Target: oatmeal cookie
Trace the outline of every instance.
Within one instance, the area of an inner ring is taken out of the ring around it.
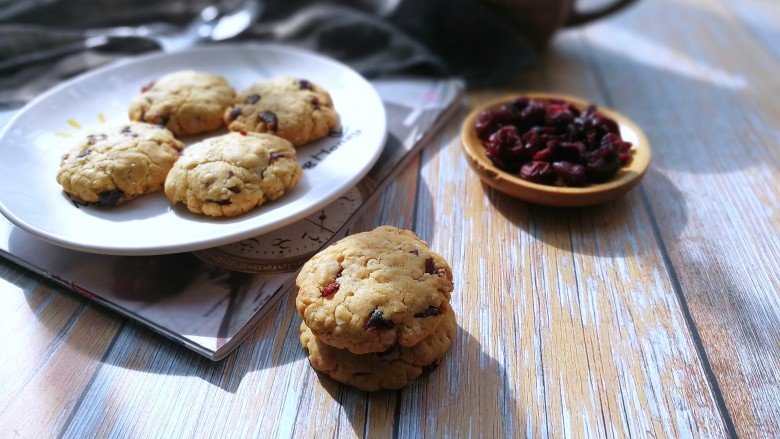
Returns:
[[[225,123],[231,131],[243,131],[265,132],[285,138],[297,146],[324,137],[332,130],[338,127],[339,121],[331,96],[325,89],[307,80],[288,77],[276,77],[253,85],[239,93],[233,105],[224,112]]]
[[[235,98],[235,92],[223,77],[215,74],[192,71],[181,71],[166,75],[144,87],[131,103],[128,116],[132,120],[164,125],[178,136],[213,131],[224,126],[222,116],[226,108],[231,105]]]
[[[432,334],[410,347],[395,346],[386,352],[357,355],[348,350],[335,348],[319,340],[303,322],[300,327],[300,340],[302,345],[308,352],[309,361],[315,369],[328,375],[336,381],[353,386],[366,391],[376,391],[384,389],[399,389],[409,384],[425,371],[434,369],[449,350],[456,332],[456,320],[453,312],[444,315],[441,323]]]
[[[258,133],[234,133],[209,138],[187,147],[168,175],[164,187],[166,195],[172,203],[183,202],[190,211],[211,216],[237,216],[265,203],[280,198],[286,190],[298,184],[303,170],[296,160],[296,152],[292,144],[276,136]]]
[[[77,143],[63,156],[56,179],[66,193],[79,202],[111,207],[124,203],[142,194],[161,190],[167,175],[184,145],[176,139],[170,131],[161,126],[142,123],[129,123],[120,126],[93,132]]]
[[[309,260],[303,267],[296,280],[298,288],[296,307],[306,324],[321,341],[334,347],[347,349],[356,354],[385,351],[396,344],[406,347],[413,346],[431,334],[451,310],[449,302],[453,288],[451,268],[441,256],[431,251],[427,244],[410,231],[382,225],[373,231],[351,235],[324,249]]]

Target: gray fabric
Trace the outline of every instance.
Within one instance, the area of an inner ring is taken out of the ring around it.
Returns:
[[[483,6],[480,0],[348,0],[328,3],[299,0],[256,0],[262,3],[262,13],[258,20],[234,40],[285,42],[313,50],[348,64],[369,78],[411,72],[418,74],[461,77],[472,85],[500,82],[507,72],[514,72],[534,62],[537,56],[535,50],[502,19]],[[45,0],[0,0],[0,109],[17,106],[58,82],[126,55],[160,50],[160,46],[151,41],[137,38],[113,38],[89,50],[83,47],[89,30],[118,26],[133,26],[160,22],[174,29],[184,27],[205,8],[215,3],[205,0]],[[4,64],[51,52],[62,51],[67,54],[20,66],[3,68]],[[224,0],[218,5],[229,8],[238,4],[243,0]]]

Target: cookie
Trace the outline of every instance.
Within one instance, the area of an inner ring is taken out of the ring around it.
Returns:
[[[165,194],[172,203],[184,203],[190,211],[216,217],[220,216],[231,217],[247,212],[269,200],[275,200],[281,197],[286,190],[298,184],[303,170],[296,160],[296,151],[290,142],[275,136],[259,133],[229,133],[224,135],[208,138],[186,148],[171,170],[165,182]]]
[[[288,77],[277,77],[253,85],[239,93],[233,106],[227,109],[224,114],[225,123],[231,131],[243,131],[266,132],[284,138],[298,146],[323,137],[339,126],[339,120],[330,95],[325,89],[307,80]]]
[[[225,110],[235,100],[235,92],[223,77],[215,74],[192,71],[182,71],[166,75],[144,87],[131,103],[129,110],[129,116],[131,120],[163,125],[179,136],[213,131],[225,126],[222,117]]]
[[[366,391],[376,391],[384,389],[398,389],[406,386],[426,371],[434,369],[449,350],[456,332],[456,320],[453,312],[444,315],[443,320],[433,333],[412,347],[395,346],[386,352],[357,355],[345,349],[334,348],[318,339],[303,322],[300,327],[300,340],[302,345],[308,352],[309,361],[315,369],[328,375],[336,381],[353,386]]]
[[[396,344],[406,347],[413,346],[431,334],[451,310],[449,306],[450,294],[453,290],[452,273],[448,263],[439,255],[431,251],[426,243],[418,238],[413,232],[389,226],[381,226],[372,231],[351,235],[324,249],[304,264],[296,280],[297,289],[296,308],[306,324],[321,341],[335,347],[347,349],[356,354],[385,351]]]
[[[130,123],[124,125],[93,132],[77,143],[63,156],[56,180],[71,197],[80,202],[109,207],[120,205],[142,194],[161,190],[169,172],[184,145],[176,139],[170,131],[161,126],[142,123]]]

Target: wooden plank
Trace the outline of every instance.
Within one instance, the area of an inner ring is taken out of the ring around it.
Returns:
[[[590,209],[564,210],[531,206],[483,187],[475,175],[461,172],[467,168],[458,148],[457,132],[453,131],[445,150],[427,149],[421,187],[428,187],[427,197],[417,197],[420,208],[416,228],[458,266],[453,304],[461,319],[462,337],[455,351],[457,368],[447,371],[457,383],[442,387],[450,392],[436,393],[430,405],[412,411],[436,413],[420,427],[415,426],[415,413],[402,411],[400,424],[410,426],[409,434],[446,426],[463,434],[517,435],[561,437],[655,435],[722,437],[728,432],[697,351],[694,337],[689,332],[668,272],[648,267],[663,267],[662,255],[645,251],[657,247],[650,216],[637,190],[618,202]],[[559,39],[554,50],[540,67],[520,78],[518,89],[567,92],[603,101],[599,71],[594,70],[587,44],[573,33]]]
[[[99,360],[108,348],[121,323],[120,319],[90,304],[61,287],[55,286],[6,261],[0,261],[0,306],[7,316],[0,324],[0,333],[13,336],[5,340],[0,358],[0,367],[3,371],[3,379],[0,383],[0,437],[46,437],[54,435],[63,425],[95,371],[100,365]]]
[[[780,372],[780,298],[777,294],[780,289],[780,221],[777,213],[780,206],[780,134],[777,72],[780,62],[756,36],[755,28],[763,22],[744,23],[745,11],[757,2],[740,3],[740,14],[733,9],[736,2],[694,0],[683,2],[646,2],[619,22],[601,24],[586,30],[585,35],[611,104],[635,119],[646,130],[655,150],[653,169],[642,187],[665,249],[675,290],[684,297],[705,349],[737,433],[745,437],[773,437],[780,434]]]
[[[728,13],[737,12],[741,21],[748,30],[754,34],[756,40],[764,45],[772,57],[776,59],[780,58],[780,6],[777,2],[757,0],[729,0],[725,2]]]
[[[368,230],[381,223],[413,229],[453,264],[456,286],[452,304],[460,322],[456,342],[440,367],[402,391],[368,394],[338,384],[313,372],[298,341],[298,319],[291,295],[283,299],[240,348],[221,363],[210,362],[132,323],[120,330],[120,319],[6,262],[0,261],[0,306],[10,318],[0,320],[0,334],[14,334],[0,357],[0,436],[127,437],[503,437],[724,437],[735,432],[747,438],[778,435],[778,337],[780,274],[778,151],[777,57],[767,57],[766,42],[741,17],[757,15],[724,0],[646,1],[619,17],[585,29],[562,34],[539,67],[518,76],[517,88],[573,93],[617,108],[647,129],[656,153],[652,169],[640,187],[619,201],[595,208],[563,210],[528,205],[486,188],[470,170],[460,152],[457,120],[451,124],[375,203],[355,230]],[[504,92],[474,93],[472,104]]]

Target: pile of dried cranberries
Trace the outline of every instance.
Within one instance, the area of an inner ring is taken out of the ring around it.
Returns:
[[[520,96],[496,109],[486,110],[479,114],[475,122],[476,134],[486,148],[486,154],[499,169],[519,176],[523,179],[535,183],[578,187],[610,180],[620,168],[631,161],[631,143],[622,140],[617,122],[598,112],[594,104],[581,111],[571,103],[560,99],[538,100]]]

